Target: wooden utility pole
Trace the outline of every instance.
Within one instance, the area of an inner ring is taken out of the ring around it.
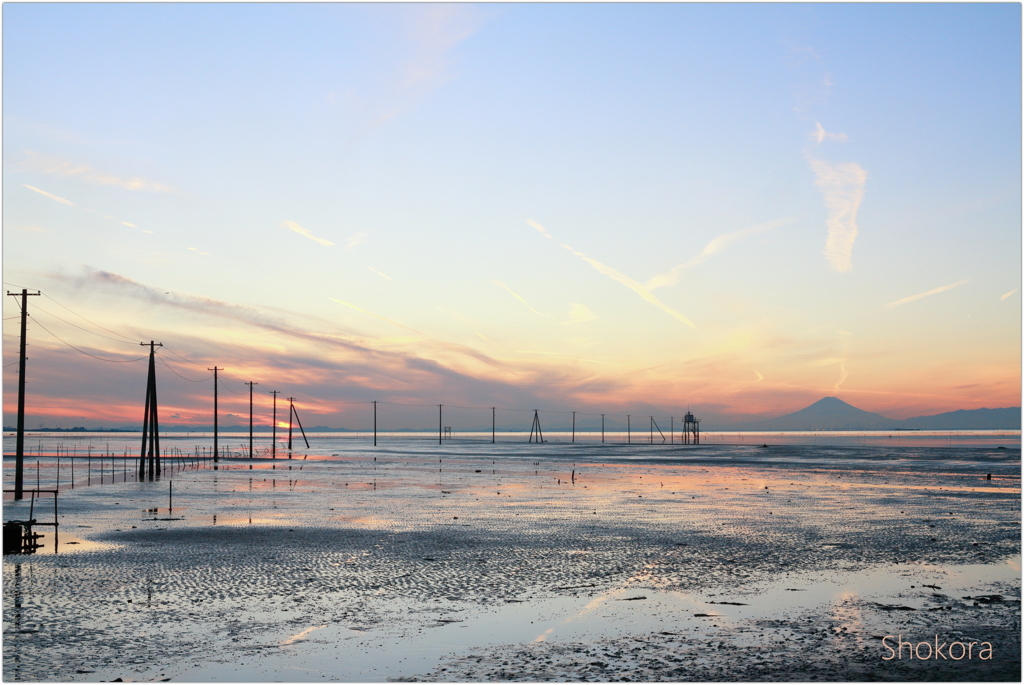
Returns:
[[[290,404],[290,414],[293,415],[299,427],[306,445],[307,449],[310,447],[302,426],[301,421],[298,415],[297,410],[294,406],[294,400],[297,398],[291,397],[289,398]],[[290,415],[289,424],[289,450],[291,450],[291,417]],[[289,454],[289,458],[291,458],[291,454]]]
[[[574,410],[572,413],[572,438],[571,442],[574,443],[575,441],[575,421],[576,413]]]
[[[41,292],[29,293],[27,289],[22,289],[21,293],[6,292],[8,296],[21,296],[21,316],[19,370],[18,410],[17,425],[16,452],[15,485],[14,500],[23,500],[24,460],[24,415],[25,399],[26,365],[27,303],[27,296],[39,296]]]
[[[601,428],[601,440],[603,444],[605,441],[605,414],[601,414],[602,419]]]
[[[377,401],[373,401],[373,417],[374,439],[374,446],[378,445],[377,444]]]
[[[528,442],[534,442],[536,436],[536,443],[543,443],[544,441],[541,430],[541,426],[540,424],[538,410],[535,409],[534,419],[531,428],[530,438]]]
[[[495,414],[496,408],[492,406],[492,444],[496,443],[495,442]]]
[[[139,467],[139,479],[147,477],[152,481],[161,470],[159,440],[159,431],[155,369],[155,347],[163,344],[152,341],[148,343],[140,343],[140,346],[150,346],[150,353],[146,400],[144,414],[144,420]]]
[[[292,447],[292,417],[294,413],[294,409],[293,404],[295,397],[289,397],[289,417],[288,437],[288,441],[289,459],[293,458],[292,457],[291,453]]]
[[[216,464],[219,460],[218,437],[218,380],[217,373],[220,369],[216,366],[209,370],[213,371],[215,384],[214,385],[214,437],[213,460]]]
[[[442,406],[444,405],[439,404],[439,445],[441,445],[443,436],[442,429]]]
[[[272,458],[276,460],[276,430],[277,426],[276,415],[276,397],[282,391],[269,391],[273,396],[273,411],[272,434]]]
[[[250,422],[249,431],[249,456],[251,460],[253,457],[253,386],[259,383],[255,382],[248,382],[247,384],[250,388]]]

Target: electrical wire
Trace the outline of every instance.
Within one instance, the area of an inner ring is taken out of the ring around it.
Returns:
[[[52,336],[69,347],[85,355],[102,361],[114,363],[125,363],[139,361],[148,357],[144,356],[138,358],[125,360],[113,360],[100,357],[84,351],[65,341],[61,338],[47,329],[46,327],[37,321],[34,322]]]
[[[132,342],[138,342],[133,338],[129,337],[106,328],[86,318],[57,301],[46,293],[40,293],[45,297],[80,318],[101,329]]]
[[[92,334],[105,339],[124,344],[133,344],[137,341],[128,342],[124,340],[120,340],[99,334],[67,321],[45,310],[35,305],[34,310],[36,311],[40,311],[66,324],[88,333]]]
[[[190,382],[203,382],[208,380],[212,378],[212,374],[206,378],[195,380],[187,378],[178,373],[165,361],[161,355],[157,354],[157,356],[164,365],[167,368],[178,377]]]

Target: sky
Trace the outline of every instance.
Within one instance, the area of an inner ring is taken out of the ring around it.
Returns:
[[[29,299],[27,425],[142,425],[149,340],[163,343],[156,366],[163,424],[212,424],[213,368],[217,366],[221,424],[247,421],[250,380],[258,422],[266,422],[274,390],[295,398],[306,425],[367,428],[377,400],[383,428],[435,426],[437,403],[462,412],[455,421],[488,423],[494,405],[506,427],[529,429],[533,409],[579,413],[582,424],[602,413],[680,417],[689,408],[708,429],[790,413],[828,395],[896,419],[980,407],[1019,406],[1021,393],[1021,9],[1019,4],[116,4],[8,3],[3,6],[3,279],[6,292],[42,291]],[[4,297],[4,425],[16,416],[20,298]]]

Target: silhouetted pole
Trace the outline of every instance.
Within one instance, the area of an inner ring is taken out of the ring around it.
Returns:
[[[444,405],[439,404],[439,445],[443,444],[442,443],[442,406]]]
[[[21,328],[19,370],[18,416],[17,421],[16,454],[15,485],[14,500],[23,500],[24,439],[24,416],[26,373],[27,298],[29,296],[38,296],[41,292],[29,293],[26,289],[22,289],[21,293],[7,293],[8,296],[21,296]]]
[[[292,418],[294,411],[293,402],[295,398],[289,397],[289,417],[288,437],[288,441],[289,459],[293,458],[292,457],[291,453],[292,447]]]
[[[650,416],[649,437],[649,444],[653,444],[653,431],[654,425],[653,416]]]
[[[299,427],[305,443],[308,450],[310,446],[306,437],[304,431],[301,421],[296,408],[292,404],[292,412],[294,416],[295,420]],[[290,398],[293,402],[295,398]]]
[[[670,444],[674,444],[674,417],[670,417]]]
[[[630,415],[627,415],[627,440],[628,444],[631,444],[631,434],[630,419]]]
[[[155,369],[155,347],[163,344],[152,341],[148,343],[140,343],[140,346],[151,346],[150,354],[144,415],[144,422],[139,467],[139,480],[147,476],[151,480],[160,472],[159,431]]]
[[[250,460],[253,456],[253,386],[259,383],[255,382],[250,382],[246,383],[250,388],[250,425],[249,436],[250,438],[249,443],[249,454]]]
[[[605,441],[605,415],[603,414],[600,416],[602,417],[601,430],[601,440],[603,444]]]
[[[536,434],[536,440],[539,444],[544,442],[542,434],[538,411],[536,408],[530,435],[529,442],[533,443]]]
[[[213,460],[215,463],[219,461],[218,440],[218,380],[217,373],[220,369],[216,365],[213,369],[207,369],[213,371],[215,384],[214,385],[214,439]]]
[[[574,410],[572,413],[572,437],[571,442],[574,443],[575,441],[575,421],[576,413]]]
[[[273,396],[273,412],[272,435],[272,458],[276,460],[276,397],[282,391],[269,391]]]
[[[495,414],[496,408],[492,406],[492,444],[496,443],[495,442]]]
[[[377,444],[377,401],[372,401],[374,407],[373,412],[374,420],[373,424],[374,428],[374,446],[378,445]]]

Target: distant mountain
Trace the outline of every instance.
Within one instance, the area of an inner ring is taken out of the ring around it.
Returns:
[[[888,418],[876,413],[861,410],[835,397],[826,397],[803,409],[777,418],[747,423],[730,427],[734,430],[881,430],[906,429],[951,430],[1021,429],[1021,407],[992,409],[962,410],[912,418],[904,421]]]
[[[771,419],[748,424],[744,428],[748,430],[786,430],[790,431],[811,430],[859,430],[890,429],[899,427],[901,422],[887,418],[879,414],[865,411],[855,407],[835,397],[826,397],[799,411]]]
[[[933,430],[964,430],[1021,429],[1021,407],[1016,407],[990,409],[984,408],[973,410],[960,410],[927,416],[915,417],[904,421],[902,427]]]

